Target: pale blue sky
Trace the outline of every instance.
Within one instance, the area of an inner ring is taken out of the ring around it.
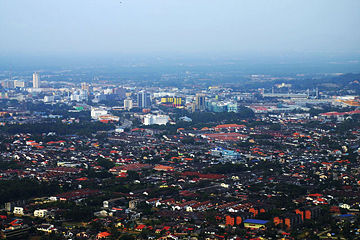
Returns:
[[[360,52],[360,0],[0,0],[0,54],[75,54],[168,53],[237,53],[244,54],[259,53],[269,54],[299,52],[308,52],[343,53]]]

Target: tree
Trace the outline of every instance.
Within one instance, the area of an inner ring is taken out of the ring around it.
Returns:
[[[112,168],[116,165],[113,162],[107,159],[103,158],[102,159],[101,157],[97,159],[97,161],[98,165],[99,165],[104,168],[108,170],[111,168]]]
[[[135,240],[136,238],[134,236],[130,235],[126,234],[128,235],[125,235],[121,236],[119,240]]]

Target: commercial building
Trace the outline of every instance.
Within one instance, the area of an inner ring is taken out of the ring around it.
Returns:
[[[25,86],[25,82],[20,80],[14,80],[14,88],[20,87],[18,88],[24,88]]]
[[[125,99],[124,102],[124,109],[127,110],[131,110],[133,107],[133,101],[130,99]]]
[[[41,86],[40,76],[39,73],[35,72],[34,74],[33,72],[33,88],[40,88]]]
[[[44,101],[45,103],[54,102],[55,100],[55,96],[53,95],[49,96],[44,96],[43,102]]]
[[[17,215],[24,215],[24,208],[22,207],[14,207],[13,213]]]
[[[35,210],[34,213],[34,217],[38,217],[43,218],[47,216],[48,212],[46,209],[38,209],[40,210]]]
[[[195,111],[204,111],[206,109],[206,105],[205,96],[204,94],[196,94],[195,101]]]
[[[265,229],[267,224],[270,221],[265,220],[251,219],[248,219],[244,220],[244,226],[245,228],[254,229]]]
[[[216,148],[215,148],[210,151],[212,156],[220,157],[220,161],[223,162],[238,162],[242,161],[242,159],[241,154],[235,151],[233,151],[225,149],[218,147]]]
[[[174,106],[179,106],[183,105],[185,101],[180,97],[165,97],[161,98],[161,103],[164,104],[170,104]]]
[[[72,101],[81,102],[88,101],[88,94],[87,90],[79,90],[74,92],[73,92],[70,97],[71,102]]]
[[[144,117],[143,121],[144,125],[154,125],[152,124],[159,125],[166,125],[169,121],[169,116],[165,115],[156,115],[148,114]]]
[[[82,82],[81,85],[81,90],[86,90],[89,94],[90,90],[90,85],[88,83],[84,82]]]
[[[137,99],[138,107],[141,108],[146,108],[150,106],[151,106],[150,94],[144,91],[140,91],[137,95]]]
[[[9,88],[14,88],[14,81],[10,80],[5,80],[1,82],[2,87],[4,88],[11,89]]]
[[[99,119],[101,115],[102,116],[108,115],[108,111],[106,109],[102,108],[93,108],[92,106],[91,111],[91,118],[94,119]]]

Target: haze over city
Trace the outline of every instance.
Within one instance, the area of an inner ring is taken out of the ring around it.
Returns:
[[[82,0],[0,0],[0,240],[15,240],[294,240],[360,240],[360,27],[360,0]]]
[[[303,0],[288,1],[284,0],[195,0],[76,0],[51,1],[43,0],[0,0],[0,28],[1,32],[0,47],[1,54],[6,56],[14,54],[39,56],[40,55],[92,54],[96,55],[121,54],[155,54],[159,53],[196,54],[207,53],[248,55],[252,54],[269,55],[306,53],[307,54],[325,53],[334,55],[360,53],[360,32],[358,27],[360,2],[356,0],[319,0],[315,1]]]

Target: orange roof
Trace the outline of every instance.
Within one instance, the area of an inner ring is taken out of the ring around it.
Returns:
[[[111,235],[110,233],[106,232],[102,232],[98,234],[97,237],[98,238],[105,238]]]
[[[246,127],[245,125],[231,124],[225,124],[221,125],[218,125],[214,128],[219,128],[217,129],[222,128],[242,128]]]
[[[75,180],[80,181],[85,181],[89,179],[86,177],[80,177],[82,178],[78,178]]]
[[[50,141],[46,143],[49,145],[62,143],[66,143],[66,141],[62,140],[58,140],[60,141]]]
[[[237,133],[217,133],[215,134],[205,134],[206,137],[214,140],[227,141],[234,141],[238,140],[242,138],[246,138],[249,136]]]
[[[139,128],[135,128],[130,131],[143,131],[145,129]]]
[[[156,165],[154,168],[154,170],[165,171],[170,171],[174,170],[174,167],[162,165]]]
[[[314,197],[321,197],[322,195],[323,194],[316,193],[314,194],[310,194],[307,196]]]

